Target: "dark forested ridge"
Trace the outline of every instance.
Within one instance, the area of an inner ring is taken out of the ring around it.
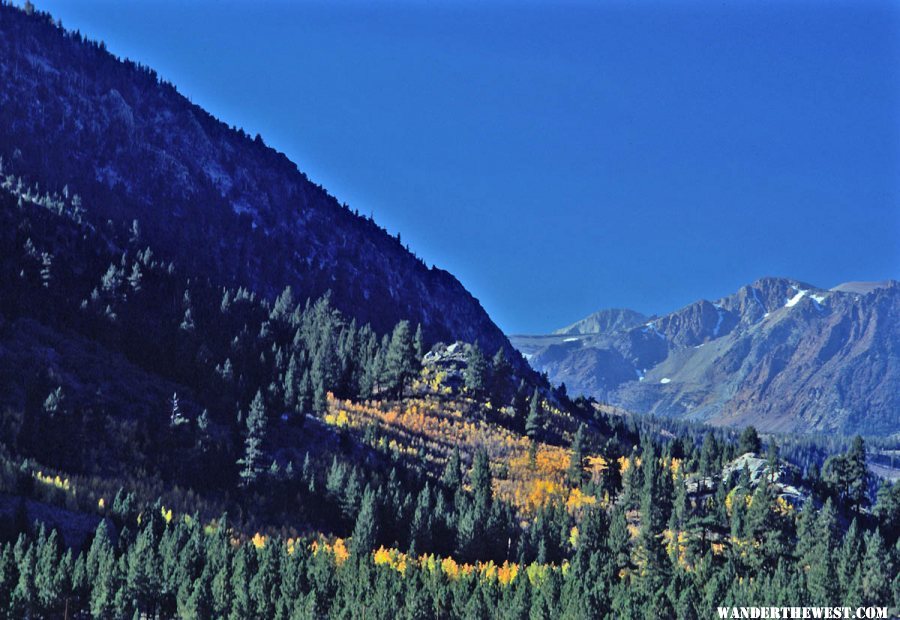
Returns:
[[[427,266],[371,220],[358,215],[308,179],[290,160],[241,130],[228,127],[178,93],[173,85],[160,80],[153,70],[110,55],[103,45],[58,27],[48,16],[1,6],[0,19],[0,153],[19,175],[49,191],[78,193],[86,222],[124,232],[138,220],[142,241],[151,244],[160,257],[178,262],[193,275],[202,275],[221,285],[247,288],[272,299],[286,284],[312,298],[331,290],[334,306],[383,333],[403,318],[422,325],[426,341],[476,340],[489,351],[509,344],[478,303],[449,272]]]
[[[592,399],[574,398],[518,363],[499,333],[454,279],[425,268],[371,222],[358,218],[308,183],[284,158],[202,114],[146,69],[120,62],[38,13],[0,5],[0,105],[0,540],[0,618],[707,618],[729,605],[894,605],[900,604],[900,487],[878,479],[865,467],[870,446],[860,438],[821,440],[714,429],[676,420],[622,415]],[[890,444],[879,444],[881,458],[892,459]]]

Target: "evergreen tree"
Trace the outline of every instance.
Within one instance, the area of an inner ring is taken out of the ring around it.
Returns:
[[[541,396],[537,388],[535,388],[530,401],[528,416],[525,425],[525,431],[527,436],[535,441],[541,434],[544,428],[544,414]]]
[[[262,446],[266,435],[267,417],[265,405],[261,391],[257,391],[250,408],[246,423],[246,431],[243,457],[237,461],[240,468],[241,485],[248,486],[256,481],[263,470],[262,459],[263,455]]]
[[[461,457],[458,446],[456,446],[447,462],[442,476],[441,481],[448,489],[455,493],[462,486],[461,463]]]
[[[480,398],[484,393],[488,383],[488,367],[485,359],[477,342],[467,347],[466,366],[464,373],[465,386],[476,398]]]
[[[525,432],[526,423],[529,411],[529,405],[530,401],[528,391],[528,387],[523,378],[520,382],[513,397],[513,409],[514,413],[513,428],[517,431],[521,433]]]
[[[828,499],[817,517],[811,533],[814,537],[810,552],[807,556],[809,567],[807,574],[807,587],[810,599],[813,605],[828,605],[830,601],[838,600],[838,581],[835,566],[835,558],[837,519],[831,500]]]
[[[891,577],[894,573],[890,555],[884,545],[883,540],[879,532],[876,530],[865,534],[865,551],[861,568],[861,585],[863,601],[862,605],[871,606],[882,606],[891,600]]]
[[[414,349],[416,358],[421,361],[425,354],[425,349],[424,338],[421,324],[418,324],[414,337]]]
[[[742,432],[739,439],[738,448],[738,454],[744,454],[750,452],[757,454],[761,453],[761,442],[757,430],[752,426],[747,426]]]
[[[64,393],[61,387],[57,387],[49,394],[43,404],[43,410],[48,416],[53,417],[63,412],[65,404],[65,398]]]
[[[868,471],[866,463],[866,450],[864,441],[861,436],[857,435],[853,438],[851,446],[846,455],[846,472],[848,479],[847,485],[848,499],[856,512],[860,513],[863,506],[866,502],[868,490]]]
[[[567,473],[569,484],[575,487],[580,486],[582,482],[584,455],[584,425],[580,424],[572,441],[571,448],[570,464]]]
[[[400,321],[394,328],[387,351],[385,361],[385,373],[387,377],[386,385],[395,398],[402,399],[406,387],[418,370],[419,361],[416,354],[409,323],[408,321]]]
[[[354,526],[351,540],[352,544],[351,548],[354,556],[361,560],[368,558],[368,554],[373,550],[377,536],[378,526],[376,519],[376,509],[375,494],[371,488],[367,486],[363,495],[360,509]]]
[[[716,473],[719,458],[717,442],[712,432],[709,431],[705,434],[702,446],[699,467],[700,474],[707,477],[711,476]]]
[[[502,347],[497,350],[493,358],[491,366],[490,395],[491,404],[495,409],[499,409],[509,403],[509,386],[512,376],[512,367],[507,359],[503,348]]]
[[[645,438],[641,458],[641,468],[643,475],[643,488],[641,494],[641,521],[638,542],[639,561],[642,567],[640,590],[643,600],[654,608],[661,598],[667,598],[664,594],[670,569],[666,552],[661,539],[666,523],[665,506],[667,502],[664,488],[661,483],[664,479],[669,479],[668,472],[660,467],[654,446]]]

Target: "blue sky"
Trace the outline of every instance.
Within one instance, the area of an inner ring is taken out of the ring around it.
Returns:
[[[661,314],[702,297],[714,299],[764,275],[785,275],[827,287],[846,280],[900,278],[900,4],[883,2],[780,2],[440,3],[140,2],[36,1],[37,6],[93,38],[104,40],[111,51],[152,66],[195,102],[282,151],[333,194],[401,236],[420,257],[454,273],[508,333],[544,333],[606,306]]]

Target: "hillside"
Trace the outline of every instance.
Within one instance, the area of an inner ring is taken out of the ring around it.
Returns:
[[[426,341],[477,341],[490,353],[503,346],[514,355],[506,340],[478,303],[451,274],[435,267],[430,268],[374,222],[352,211],[308,178],[283,155],[266,146],[260,136],[253,138],[217,119],[179,94],[173,85],[160,80],[153,70],[113,56],[102,45],[60,28],[39,13],[32,16],[4,5],[0,10],[0,154],[8,169],[42,190],[78,195],[84,220],[126,237],[133,231],[162,258],[175,261],[192,274],[207,277],[221,285],[246,288],[272,299],[288,284],[302,297],[316,298],[331,290],[335,306],[383,334],[402,318],[423,326]]]
[[[535,369],[547,373],[552,382],[565,382],[570,392],[587,394],[634,412],[701,420],[718,425],[743,426],[750,424],[768,431],[891,434],[900,432],[897,412],[900,407],[900,287],[897,283],[851,283],[826,290],[785,278],[764,278],[714,302],[702,300],[641,325],[594,334],[580,334],[535,345],[540,340],[515,338]]]
[[[624,415],[622,409],[567,393],[530,369],[463,287],[449,274],[425,266],[382,229],[342,207],[280,155],[206,115],[148,69],[120,60],[26,4],[22,11],[0,4],[0,618],[399,619],[708,618],[717,605],[850,603],[869,606],[900,604],[900,485],[879,484],[867,468],[867,443],[860,437],[814,442],[809,438],[767,437],[671,419]],[[575,328],[589,333],[553,335],[560,357],[576,345],[633,372],[633,360],[665,364],[667,346],[698,351],[729,335],[766,331],[857,307],[856,316],[870,316],[869,304],[886,313],[864,324],[864,348],[892,329],[894,284],[850,300],[774,280],[760,299],[752,292],[637,325],[634,313],[615,311]],[[896,444],[875,445],[883,469],[891,468]]]

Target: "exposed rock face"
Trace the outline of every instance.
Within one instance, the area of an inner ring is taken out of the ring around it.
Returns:
[[[813,431],[878,434],[900,433],[900,294],[900,283],[853,283],[826,290],[785,278],[763,278],[716,302],[700,301],[637,327],[578,338],[570,342],[550,344],[531,351],[530,363],[556,382],[565,382],[571,393],[587,393],[630,411],[694,418],[715,424],[741,426],[752,424],[765,431]]]
[[[243,286],[273,298],[288,284],[299,297],[318,297],[330,290],[337,308],[385,333],[401,318],[422,324],[427,342],[478,341],[489,355],[504,346],[511,355],[515,351],[479,304],[450,273],[425,264],[368,218],[360,217],[306,177],[286,156],[216,119],[178,93],[173,85],[160,81],[153,71],[113,57],[103,46],[56,27],[40,13],[31,16],[11,7],[0,5],[0,153],[10,170],[43,190],[60,191],[65,187],[83,199],[85,220],[126,237],[137,219],[142,240],[189,272],[228,286]],[[517,354],[512,361],[526,367]]]
[[[775,496],[783,499],[796,508],[800,508],[810,497],[809,491],[802,486],[802,477],[798,468],[788,463],[778,460],[774,472],[770,472],[767,460],[752,452],[749,452],[726,464],[720,478],[727,480],[733,476],[740,476],[744,468],[748,470],[751,489],[755,489],[764,480],[772,483]],[[709,495],[715,492],[718,478],[703,477],[697,474],[692,474],[685,480],[688,493],[692,495]]]

